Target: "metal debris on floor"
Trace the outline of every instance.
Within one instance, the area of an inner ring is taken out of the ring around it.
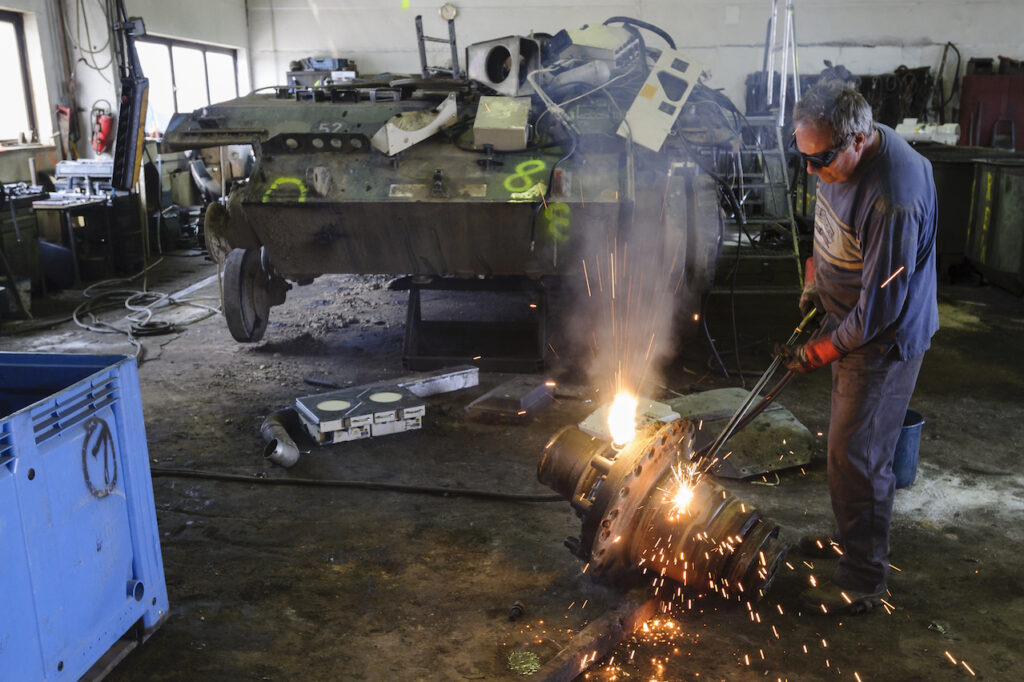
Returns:
[[[472,417],[480,421],[499,421],[515,423],[523,423],[545,407],[553,400],[556,383],[551,380],[541,380],[536,377],[527,375],[516,377],[501,384],[470,403],[466,408],[466,412]]]

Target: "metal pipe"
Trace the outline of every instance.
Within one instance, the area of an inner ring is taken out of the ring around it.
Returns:
[[[423,31],[422,16],[418,14],[415,19],[415,23],[421,68],[421,75],[423,79],[429,79],[429,74],[426,62],[425,39]]]
[[[787,0],[782,52],[782,64],[780,78],[779,112],[778,123],[778,127],[784,126],[787,89],[787,71],[789,66],[789,62],[792,36],[791,33],[793,26],[791,19],[792,15],[792,0]],[[795,62],[795,52],[793,56]]]
[[[768,26],[767,58],[766,75],[766,109],[770,109],[773,102],[774,76],[775,60],[775,48],[777,28],[778,0],[773,0],[771,13]],[[785,76],[784,71],[781,75],[784,80]]]
[[[580,538],[567,538],[566,545],[581,559],[589,563],[593,580],[625,586],[651,580],[655,593],[665,595],[674,590],[693,589],[756,601],[768,590],[786,549],[778,540],[779,526],[711,480],[699,477],[694,481],[679,481],[673,467],[678,463],[688,463],[692,453],[695,428],[683,419],[664,425],[651,425],[617,453],[609,442],[589,437],[574,426],[561,430],[548,442],[538,469],[538,479],[571,502],[582,522]],[[681,510],[674,498],[683,483],[693,494]]]
[[[455,29],[455,24],[454,19],[448,20],[449,37],[452,65],[452,75],[455,80],[459,80],[462,76],[459,63]]]
[[[267,442],[263,452],[264,458],[287,469],[297,463],[300,455],[300,451],[288,431],[288,425],[297,421],[298,416],[294,408],[290,407],[274,411],[266,417],[261,426],[261,434]]]
[[[799,69],[796,49],[795,9],[790,2],[790,11],[789,15],[791,46],[793,54],[793,70],[792,74],[793,82],[793,100],[795,104],[801,99]]]

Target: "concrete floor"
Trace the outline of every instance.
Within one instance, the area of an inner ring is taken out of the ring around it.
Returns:
[[[567,503],[515,503],[342,488],[281,487],[157,476],[154,486],[172,614],[162,629],[114,670],[111,680],[405,680],[516,679],[507,664],[510,654],[525,649],[544,659],[568,644],[576,631],[623,599],[620,593],[595,585],[561,543],[580,528]],[[940,291],[942,326],[926,359],[912,406],[926,417],[917,482],[896,495],[890,601],[896,610],[840,619],[800,613],[796,596],[812,574],[825,580],[833,564],[790,555],[767,599],[752,607],[712,596],[677,609],[591,667],[590,679],[774,679],[944,680],[979,679],[1018,680],[1024,657],[1024,581],[1022,575],[1024,484],[1018,457],[1024,442],[1024,303],[988,286],[944,286]],[[564,374],[557,401],[526,425],[479,424],[468,419],[463,406],[508,377],[482,372],[479,387],[429,398],[422,431],[314,449],[288,472],[263,461],[259,424],[265,414],[315,390],[302,377],[357,384],[400,376],[405,295],[386,291],[383,278],[333,276],[291,292],[287,304],[275,310],[264,342],[248,346],[233,343],[220,316],[194,322],[178,335],[148,339],[140,375],[152,465],[287,478],[345,479],[545,494],[534,473],[544,444],[557,429],[585,417],[597,405],[586,390],[568,390],[574,376]],[[784,472],[777,487],[729,482],[730,489],[784,525],[785,539],[831,526],[821,457],[803,471]],[[753,372],[766,366],[771,342],[787,337],[795,319],[795,300],[761,297],[737,301],[742,365]],[[128,352],[127,343],[62,324],[44,331],[0,337],[3,350]],[[708,345],[690,338],[666,368],[664,384],[673,391],[737,385],[707,370]],[[827,428],[829,378],[822,372],[795,380],[780,400],[815,433]],[[202,258],[170,258],[150,276],[151,288],[174,292],[216,271]],[[727,299],[713,300],[709,321],[721,347],[730,347]],[[525,616],[512,624],[506,614],[517,599],[525,605]],[[215,283],[199,293],[217,296]]]

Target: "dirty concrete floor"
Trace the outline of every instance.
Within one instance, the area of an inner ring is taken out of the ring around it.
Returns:
[[[282,487],[156,476],[154,487],[172,613],[165,625],[109,675],[111,680],[480,680],[521,679],[506,666],[510,653],[524,649],[545,658],[567,644],[572,634],[622,597],[593,583],[561,543],[580,528],[567,503],[504,502],[345,488]],[[926,417],[916,484],[897,493],[893,538],[892,611],[838,619],[801,613],[795,596],[813,575],[826,579],[833,564],[790,555],[768,597],[753,607],[712,597],[696,601],[594,665],[590,679],[780,679],[941,680],[970,679],[1019,680],[1024,614],[1021,448],[1024,444],[1024,304],[1003,291],[979,286],[945,286],[940,289],[942,326],[925,361],[912,406]],[[387,291],[384,277],[330,276],[291,292],[259,345],[236,345],[219,316],[193,321],[178,335],[145,339],[146,360],[139,369],[152,466],[297,478],[356,480],[545,494],[534,473],[548,437],[595,409],[586,391],[560,390],[557,401],[526,425],[477,424],[467,419],[463,406],[508,377],[484,372],[478,387],[429,398],[422,431],[314,449],[287,472],[262,460],[259,425],[265,413],[318,390],[303,382],[305,376],[354,385],[401,376],[405,295]],[[830,527],[824,461],[819,458],[803,471],[784,472],[777,487],[730,482],[727,487],[784,525],[784,539]],[[742,365],[752,374],[766,366],[771,342],[788,337],[795,315],[794,301],[779,296],[737,300]],[[41,332],[0,336],[3,350],[130,352],[121,337],[88,333],[66,323]],[[738,385],[708,369],[708,344],[691,337],[666,368],[664,385],[674,391]],[[829,378],[820,372],[794,381],[780,400],[815,433],[827,427]],[[148,278],[151,289],[175,292],[216,272],[203,258],[168,259]],[[708,317],[720,348],[732,347],[727,299],[713,299]],[[508,610],[517,599],[525,605],[524,617],[510,624]],[[201,316],[201,311],[180,309],[172,314],[183,322]],[[217,296],[215,282],[195,295]],[[67,294],[47,307],[75,301]]]

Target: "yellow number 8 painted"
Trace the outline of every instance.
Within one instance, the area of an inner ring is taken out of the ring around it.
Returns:
[[[553,240],[558,243],[564,243],[569,240],[570,214],[570,208],[566,203],[559,202],[549,204],[544,211],[544,216],[548,222],[548,226],[549,232]]]
[[[546,170],[546,163],[538,159],[523,161],[515,168],[515,173],[506,177],[504,181],[504,188],[509,192],[524,192],[536,184],[540,180],[534,180],[533,176]]]

